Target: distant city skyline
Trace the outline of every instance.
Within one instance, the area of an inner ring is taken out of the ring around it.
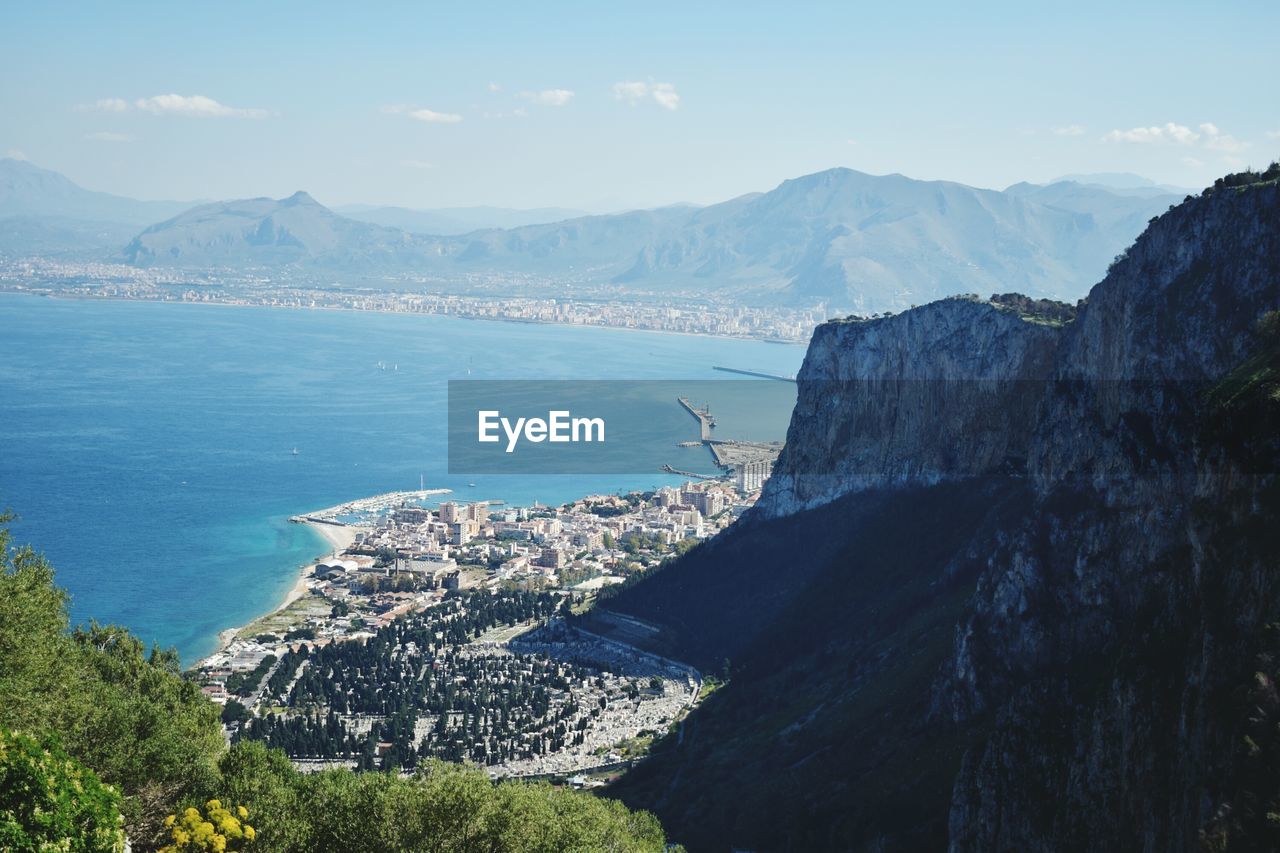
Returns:
[[[327,205],[570,207],[594,212],[686,202],[709,204],[835,166],[1000,189],[1019,181],[1044,182],[1066,173],[1133,172],[1164,184],[1196,188],[1243,166],[1262,167],[1280,155],[1280,109],[1273,92],[1280,68],[1272,37],[1280,26],[1280,7],[1265,2],[1128,4],[1084,3],[1047,11],[1013,3],[900,3],[868,9],[851,4],[814,3],[784,10],[757,3],[647,4],[643,13],[564,3],[470,8],[395,4],[363,9],[328,3],[28,5],[8,9],[0,41],[0,152],[64,174],[86,188],[139,198],[186,200],[288,195],[302,188]]]

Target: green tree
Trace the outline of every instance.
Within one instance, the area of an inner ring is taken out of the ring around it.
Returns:
[[[228,699],[221,712],[221,719],[224,724],[240,722],[244,722],[251,718],[251,715],[247,708],[240,702],[234,699]]]
[[[251,809],[257,834],[254,850],[289,852],[305,850],[311,829],[309,818],[304,809],[304,778],[293,767],[282,751],[268,749],[260,743],[244,741],[234,745],[219,763],[220,777],[215,790],[226,802],[246,803]]]
[[[54,572],[45,559],[28,547],[11,548],[8,530],[0,526],[0,726],[41,734],[56,734],[66,752],[124,793],[123,811],[131,840],[144,846],[159,836],[162,820],[180,798],[212,781],[216,758],[224,748],[218,708],[179,674],[177,654],[153,649],[148,653],[141,642],[120,627],[92,625],[68,634],[67,596],[53,584]]]

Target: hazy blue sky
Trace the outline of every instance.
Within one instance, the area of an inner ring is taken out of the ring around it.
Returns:
[[[745,2],[352,4],[219,2],[6,3],[0,27],[0,151],[62,172],[87,187],[147,198],[279,197],[304,187],[324,203],[370,202],[425,207],[478,204],[605,207],[717,201],[835,165],[995,187],[1074,172],[1134,171],[1167,183],[1195,187],[1243,164],[1262,165],[1280,153],[1280,2],[1161,3]]]

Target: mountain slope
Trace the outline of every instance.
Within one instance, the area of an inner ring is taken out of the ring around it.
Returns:
[[[899,175],[871,176],[845,169],[835,169],[789,181],[733,211],[716,206],[697,212],[685,229],[644,259],[644,273],[693,279],[725,275],[751,286],[775,287],[779,279],[785,283],[778,296],[787,301],[824,301],[857,311],[900,308],[957,293],[1015,289],[1038,296],[1077,297],[1133,235],[1105,227],[1085,212],[947,182],[915,181]],[[1107,203],[1139,208],[1146,216],[1168,204],[1107,198]]]
[[[189,207],[190,203],[166,201],[142,201],[84,189],[58,173],[39,168],[28,162],[6,158],[0,160],[0,217],[56,217],[69,220],[116,223],[141,226],[169,217]]]
[[[8,158],[0,160],[0,252],[26,256],[38,255],[78,259],[98,260],[113,254],[142,226],[173,215],[191,205],[182,202],[142,201],[84,189],[58,173],[39,168],[28,162]]]
[[[282,200],[260,198],[202,205],[149,228],[133,239],[123,250],[125,261],[140,266],[158,265],[208,267],[274,266],[303,262],[334,267],[397,267],[411,263],[422,249],[422,241],[404,232],[339,217],[302,191]]]
[[[1066,325],[1001,305],[954,299],[885,319],[827,324],[817,331],[799,378],[799,397],[783,455],[757,510],[712,542],[607,600],[603,606],[664,626],[663,651],[715,671],[729,662],[733,678],[612,792],[629,803],[651,807],[691,850],[727,849],[1194,850],[1208,837],[1218,850],[1274,847],[1264,815],[1280,806],[1280,778],[1250,755],[1273,744],[1266,720],[1280,718],[1280,695],[1269,699],[1278,645],[1266,627],[1280,620],[1280,484],[1280,313],[1280,248],[1280,170],[1266,174],[1233,176],[1154,221]]]
[[[1078,193],[1071,203],[971,188],[955,183],[916,181],[899,175],[873,176],[846,169],[834,169],[788,181],[768,193],[749,195],[700,209],[679,208],[603,217],[470,236],[471,247],[459,259],[473,266],[520,268],[536,258],[540,270],[552,262],[593,265],[595,274],[626,285],[716,291],[754,302],[811,305],[822,301],[845,310],[878,311],[965,292],[1019,289],[1032,295],[1075,299],[1138,232],[1138,224],[1166,208],[1176,197],[1120,195],[1096,188]]]

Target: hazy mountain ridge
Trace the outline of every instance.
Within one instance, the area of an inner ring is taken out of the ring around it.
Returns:
[[[664,651],[713,669],[730,666],[733,680],[614,789],[625,801],[653,809],[690,849],[750,849],[1156,850],[1269,849],[1275,837],[1265,818],[1279,800],[1280,781],[1255,739],[1276,720],[1274,630],[1280,595],[1274,569],[1280,525],[1280,169],[1233,177],[1155,221],[1091,294],[1073,321],[1058,326],[982,300],[952,299],[887,318],[833,322],[818,328],[799,376],[799,396],[783,456],[755,512],[722,536],[608,601],[607,607],[666,626]]]
[[[1170,197],[1132,197],[1083,186],[1002,193],[945,182],[919,182],[900,176],[871,176],[842,168],[784,182],[776,189],[701,208],[671,207],[462,234],[392,236],[389,232],[336,225],[331,211],[310,210],[328,225],[293,223],[292,230],[326,230],[347,240],[301,251],[272,255],[287,262],[333,268],[368,257],[430,275],[520,272],[618,283],[653,290],[713,291],[756,304],[827,305],[866,311],[900,308],[955,293],[1015,289],[1037,296],[1075,299],[1096,279],[1147,218],[1168,206]],[[151,228],[125,255],[133,263],[182,265],[260,263],[269,255],[247,238],[238,257],[235,241],[240,229],[238,209],[225,209],[224,227],[184,217]],[[217,245],[217,252],[195,251],[196,247]]]
[[[1154,190],[1137,192],[1068,182],[1042,186],[1018,184],[1001,193],[943,181],[918,181],[899,175],[874,176],[839,167],[786,181],[769,192],[749,194],[703,208],[682,205],[456,234],[411,233],[431,223],[434,212],[388,208],[356,209],[345,217],[302,194],[284,200],[248,199],[200,205],[151,225],[111,256],[135,265],[195,268],[286,267],[341,278],[369,272],[436,277],[525,274],[658,292],[712,293],[752,304],[806,306],[826,303],[828,310],[870,312],[901,308],[958,293],[1016,290],[1038,297],[1078,299],[1149,218],[1177,199]],[[40,192],[24,183],[0,208],[35,219],[0,234],[12,252],[43,246],[89,254],[120,229],[67,228],[44,218],[69,205],[28,199]],[[102,200],[57,175],[23,166],[21,170],[39,172],[52,195],[79,198],[79,212]],[[458,217],[494,218],[551,215],[559,210],[508,211],[459,208]],[[112,215],[135,215],[159,203],[134,203],[145,206]]]
[[[170,201],[143,201],[84,189],[59,173],[37,167],[26,161],[5,158],[0,160],[0,217],[58,217],[67,220],[120,223],[141,226],[169,217],[184,209],[191,207],[193,203]]]
[[[649,265],[652,273],[701,278],[724,273],[762,288],[785,281],[778,294],[780,301],[821,300],[857,311],[903,306],[961,292],[988,292],[1002,283],[1040,296],[1071,297],[1082,292],[1121,247],[1083,214],[952,183],[915,181],[899,175],[872,176],[844,169],[835,169],[791,180],[729,212],[717,206],[701,211],[656,254],[668,262]]]
[[[550,223],[587,216],[585,211],[566,208],[515,209],[489,206],[419,209],[391,206],[359,205],[341,205],[333,208],[334,212],[352,219],[423,235],[454,236],[487,229],[508,229],[530,225]]]

